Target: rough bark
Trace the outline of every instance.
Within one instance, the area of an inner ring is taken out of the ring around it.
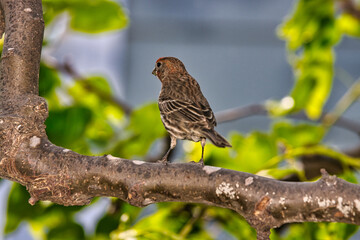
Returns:
[[[46,102],[38,96],[38,75],[43,31],[44,27],[40,0],[1,0],[0,29],[2,20],[5,15],[5,41],[0,70],[1,74],[0,83],[0,177],[14,181],[26,186],[31,196],[29,203],[34,204],[39,200],[47,200],[64,205],[88,205],[94,196],[111,196],[119,198],[136,206],[143,207],[153,203],[168,201],[199,203],[233,209],[243,216],[258,232],[258,239],[269,239],[270,229],[280,226],[285,223],[310,221],[314,222],[325,221],[334,221],[360,225],[360,189],[358,185],[352,184],[323,172],[323,177],[316,182],[303,183],[283,182],[246,173],[208,166],[202,166],[192,163],[176,163],[168,165],[116,158],[110,155],[97,157],[81,155],[69,150],[56,146],[49,142],[45,132],[44,122],[48,113]]]

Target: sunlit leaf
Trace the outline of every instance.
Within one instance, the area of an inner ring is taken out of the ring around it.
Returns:
[[[112,92],[107,80],[102,77],[94,76],[85,79],[76,81],[74,85],[68,89],[68,92],[71,96],[76,104],[87,107],[91,112],[92,117],[87,127],[83,136],[84,137],[94,153],[101,153],[105,151],[110,147],[109,144],[118,140],[116,133],[117,129],[124,127],[124,114],[121,108],[108,100],[111,96]]]
[[[275,139],[271,136],[260,132],[253,132],[245,137],[237,133],[232,134],[231,139],[232,148],[218,148],[210,144],[206,144],[205,155],[205,160],[207,164],[246,172],[255,173],[263,169],[267,161],[277,155],[277,148]],[[193,143],[195,147],[190,151],[192,159],[200,158],[201,150],[200,144]]]
[[[115,30],[119,30],[127,26],[128,22],[128,18],[122,7],[116,2],[105,0],[94,0],[90,1],[84,0],[43,0],[44,8],[44,13],[45,22],[49,23],[60,13],[67,11],[70,15],[70,25],[74,30],[87,33],[97,33]]]
[[[41,205],[37,204],[35,206],[31,206],[28,202],[30,196],[28,192],[26,191],[25,187],[21,186],[20,184],[14,183],[11,190],[8,200],[7,213],[7,219],[4,232],[7,234],[12,232],[16,230],[20,223],[25,220],[31,219],[40,215],[44,213],[44,209]]]
[[[87,126],[91,120],[92,114],[90,110],[84,107],[80,106],[74,106],[59,110],[49,111],[49,116],[45,123],[47,127],[47,134],[49,138],[54,144],[69,148],[73,147],[72,144],[79,140],[83,135],[85,131]]]
[[[336,23],[340,31],[345,34],[355,37],[360,37],[360,21],[353,16],[349,14],[344,14],[346,13],[342,14],[337,18]]]
[[[276,179],[282,179],[289,176],[293,174],[297,175],[299,172],[299,170],[298,169],[288,168],[283,168],[285,169],[279,168],[271,168],[273,169],[268,169],[260,171],[258,174],[262,176],[270,177]]]
[[[293,147],[298,147],[310,145],[314,145],[320,143],[324,135],[325,131],[323,127],[321,126],[306,124],[296,124],[296,125],[286,122],[277,122],[273,127],[273,133],[275,137],[279,140],[284,142],[284,143]]]
[[[349,169],[347,169],[340,175],[338,175],[338,177],[345,180],[346,181],[356,184],[358,183],[358,179],[356,175],[353,170]]]
[[[90,1],[86,4],[82,3],[78,4],[72,4],[70,10],[71,18],[71,27],[75,30],[90,33],[97,33],[105,31],[116,30],[124,28],[128,24],[128,19],[122,8],[116,3],[111,1],[106,1]]]
[[[40,64],[39,81],[39,95],[43,97],[47,97],[48,96],[54,91],[56,87],[60,86],[60,79],[57,71],[51,68],[44,64]]]
[[[278,31],[280,37],[284,39],[287,43],[288,50],[291,57],[290,59],[294,70],[295,82],[291,95],[295,102],[294,106],[287,111],[296,111],[304,108],[308,116],[313,119],[317,119],[321,115],[323,107],[331,91],[333,75],[333,65],[334,59],[333,48],[340,38],[340,32],[335,22],[334,2],[330,0],[322,1],[317,1],[299,0],[294,12]]]
[[[358,226],[342,223],[303,223],[301,224],[292,224],[288,231],[286,233],[284,237],[279,239],[292,239],[296,240],[307,239],[313,239],[336,240],[344,240],[348,239],[355,233],[358,228]]]
[[[147,104],[133,111],[130,117],[130,121],[127,127],[127,133],[128,137],[123,140],[115,147],[114,152],[115,155],[119,155],[125,157],[143,156],[147,153],[151,146],[157,139],[165,136],[166,132],[160,118],[160,114],[157,103],[150,103],[152,104]]]
[[[55,69],[51,68],[46,65],[42,63],[40,64],[39,81],[39,95],[45,98],[46,98],[48,105],[49,109],[57,108],[59,106],[59,102],[58,97],[55,91],[57,87],[59,87],[61,83],[58,73]]]
[[[110,234],[112,239],[127,239],[132,237],[136,239],[167,239],[171,240],[176,239],[201,239],[208,240],[212,239],[206,231],[202,228],[203,224],[202,214],[195,222],[192,222],[195,215],[199,214],[200,212],[204,213],[208,209],[196,205],[180,203],[162,203],[156,212],[145,217],[140,220],[128,229],[122,229],[120,228]],[[184,227],[188,230],[185,234],[183,231]]]
[[[64,222],[60,225],[54,228],[50,229],[47,235],[47,239],[50,240],[68,239],[69,240],[80,240],[85,239],[85,235],[84,230],[81,225],[78,224],[74,222],[67,221],[65,222]]]

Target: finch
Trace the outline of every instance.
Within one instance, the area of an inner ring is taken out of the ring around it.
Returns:
[[[187,71],[183,63],[178,59],[174,57],[162,57],[157,60],[152,74],[154,75],[161,81],[162,85],[158,101],[161,119],[165,128],[169,133],[171,140],[170,148],[164,156],[161,161],[167,164],[167,159],[170,152],[176,145],[176,139],[184,139],[196,142],[201,141],[202,151],[199,163],[204,164],[204,149],[207,138],[217,147],[232,147],[227,140],[213,129],[217,124],[214,114],[208,102],[201,92],[199,84]]]

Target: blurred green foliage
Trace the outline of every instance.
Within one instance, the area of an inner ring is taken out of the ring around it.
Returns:
[[[334,63],[333,48],[341,36],[335,23],[335,8],[333,0],[316,1],[300,0],[294,13],[282,26],[279,31],[279,35],[286,40],[291,62],[293,66],[296,82],[292,91],[291,96],[295,102],[293,109],[297,110],[304,108],[309,117],[314,119],[319,117],[321,113],[322,107],[330,93],[333,75],[333,61]]]
[[[348,35],[356,37],[360,37],[360,25],[358,20],[354,17],[345,13],[337,14],[335,9],[336,5],[336,1],[330,0],[318,1],[299,0],[294,12],[290,15],[278,29],[278,36],[286,41],[289,61],[293,68],[295,79],[295,83],[290,95],[295,103],[289,107],[285,107],[280,104],[273,104],[269,105],[271,111],[277,115],[280,115],[304,109],[309,117],[313,119],[321,117],[322,109],[331,91],[334,69],[335,56],[334,52],[334,48],[344,35]]]
[[[359,168],[359,160],[344,155],[324,145],[323,139],[329,129],[318,123],[312,122],[293,122],[286,119],[286,114],[304,110],[311,119],[318,119],[331,90],[334,68],[334,47],[344,34],[354,37],[360,37],[360,21],[347,13],[336,13],[334,0],[298,0],[294,10],[278,29],[279,36],[286,41],[289,60],[294,71],[295,84],[286,101],[269,101],[268,107],[273,116],[285,116],[275,120],[271,128],[268,132],[252,132],[246,135],[235,132],[230,135],[232,149],[221,149],[208,144],[205,153],[206,164],[257,174],[280,179],[293,175],[305,180],[304,172],[299,163],[299,157],[308,154],[321,154],[339,159],[343,164],[345,171],[340,177],[356,184],[357,180],[353,170]],[[237,214],[230,210],[206,206],[180,203],[163,203],[150,206],[143,210],[129,205],[117,199],[110,199],[110,206],[96,222],[94,231],[87,234],[76,220],[76,215],[86,207],[65,207],[42,201],[34,206],[28,204],[29,195],[24,187],[14,183],[8,199],[7,216],[5,230],[6,234],[14,232],[23,221],[28,222],[32,233],[38,239],[111,239],[115,240],[152,239],[217,239],[229,235],[237,239],[256,239],[256,232]],[[119,106],[101,96],[113,94],[106,79],[100,76],[88,76],[83,79],[74,79],[72,84],[64,84],[57,70],[42,62],[40,72],[40,95],[46,98],[50,109],[49,116],[46,122],[49,139],[54,143],[83,154],[103,154],[107,153],[126,158],[145,159],[155,142],[162,141],[166,135],[159,116],[159,111],[156,103],[148,103],[132,111],[128,117]],[[101,0],[43,0],[45,23],[50,24],[59,14],[66,13],[70,16],[70,27],[74,30],[92,34],[121,29],[128,25],[128,19],[122,7],[113,1]],[[337,223],[306,223],[286,225],[280,230],[272,230],[271,239],[347,239],[358,230],[356,226]],[[200,143],[184,142],[185,160],[198,160],[202,149]]]
[[[61,13],[67,12],[70,16],[70,25],[73,30],[89,33],[100,33],[105,31],[118,30],[127,26],[128,22],[128,18],[121,6],[115,2],[108,0],[42,0],[44,11],[44,19],[46,24],[50,23]]]

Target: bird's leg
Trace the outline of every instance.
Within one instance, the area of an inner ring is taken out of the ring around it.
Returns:
[[[168,160],[167,161],[168,156],[172,149],[174,149],[176,145],[176,138],[172,136],[170,136],[171,140],[170,148],[169,148],[167,152],[160,161],[161,162],[165,164],[167,164]]]
[[[202,149],[201,160],[200,158],[199,162],[203,167],[204,163],[204,151],[206,140],[206,138],[201,138],[201,143]]]

